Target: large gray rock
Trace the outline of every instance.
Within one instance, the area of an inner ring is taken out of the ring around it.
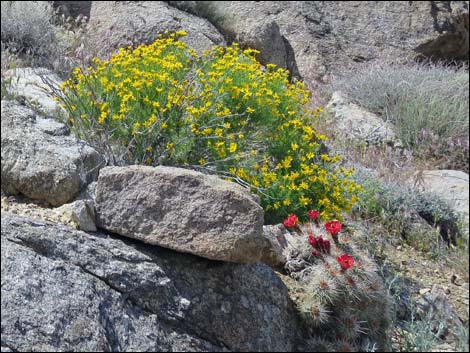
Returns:
[[[378,145],[389,145],[395,147],[403,146],[393,130],[393,125],[385,121],[378,116],[364,109],[353,103],[342,92],[334,92],[330,101],[326,107],[331,114],[331,119],[334,124],[337,134],[343,138],[354,141],[358,143],[364,143]]]
[[[137,2],[125,1],[92,1],[90,20],[88,24],[88,30],[91,41],[96,44],[101,56],[106,57],[121,47],[125,47],[129,45],[148,44],[153,43],[157,38],[158,34],[162,34],[166,30],[173,31],[186,30],[187,36],[182,39],[199,52],[217,45],[224,45],[225,41],[223,37],[212,24],[206,20],[171,7],[160,1],[141,1]]]
[[[256,30],[263,23],[275,22],[285,43],[284,48],[277,38],[273,47],[278,58],[291,58],[286,67],[294,73],[298,69],[300,74],[309,84],[313,81],[325,81],[329,73],[341,68],[353,67],[358,62],[370,61],[378,59],[395,61],[411,59],[418,55],[443,59],[468,59],[469,46],[468,1],[371,1],[200,1],[169,1],[171,5],[209,19],[230,40],[236,40],[260,50],[271,51],[267,48],[273,39],[272,32]]]
[[[434,194],[438,196],[448,204],[457,215],[466,222],[468,229],[469,219],[469,175],[465,172],[453,170],[425,170],[416,174],[412,180],[415,186],[421,191]]]
[[[189,170],[169,167],[130,166],[128,167],[106,167],[101,170],[98,180],[96,194],[96,214],[98,226],[115,233],[182,252],[190,253],[210,259],[216,260],[249,263],[259,261],[268,241],[262,236],[263,211],[256,198],[239,185],[222,180],[216,177]]]
[[[465,328],[463,322],[459,317],[456,311],[449,301],[443,289],[436,285],[434,285],[430,293],[424,294],[417,302],[418,313],[420,317],[426,317],[434,323],[432,328],[435,333],[439,332],[440,337],[444,338],[449,335],[457,338]]]
[[[65,111],[60,105],[58,101],[54,100],[54,93],[50,86],[52,86],[56,89],[60,89],[60,85],[62,84],[62,80],[54,73],[51,70],[43,68],[17,68],[6,71],[5,77],[11,80],[11,84],[6,88],[9,93],[23,98],[29,101],[30,104],[36,104],[38,109],[42,110],[47,115],[55,116],[58,114],[65,113]]]
[[[98,233],[89,234],[45,221],[29,219],[2,213],[1,226],[1,312],[2,348],[18,351],[148,351],[296,351],[305,343],[299,337],[302,331],[285,286],[270,268],[261,263],[246,265],[210,261],[201,258]]]
[[[79,191],[82,187],[97,177],[99,168],[103,163],[103,159],[95,150],[81,142],[69,136],[64,136],[68,132],[64,125],[57,122],[53,123],[36,115],[33,111],[16,103],[2,100],[1,105],[1,185],[3,192],[7,195],[15,195],[20,193],[32,199],[45,201],[56,207],[71,200]]]

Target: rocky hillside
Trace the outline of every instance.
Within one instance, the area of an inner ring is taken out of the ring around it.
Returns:
[[[2,2],[1,129],[1,351],[468,351],[469,289],[468,238],[469,234],[468,115],[469,2],[465,1],[377,2],[351,1],[120,1],[58,1],[50,2]]]

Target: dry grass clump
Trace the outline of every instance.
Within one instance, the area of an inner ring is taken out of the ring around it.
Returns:
[[[468,68],[464,66],[454,66],[438,64],[424,64],[390,65],[382,63],[364,66],[352,72],[343,73],[332,80],[332,89],[344,92],[355,102],[369,111],[379,114],[383,119],[392,123],[396,132],[406,148],[410,149],[421,159],[431,159],[438,162],[441,168],[459,169],[468,172],[469,133],[469,81]]]

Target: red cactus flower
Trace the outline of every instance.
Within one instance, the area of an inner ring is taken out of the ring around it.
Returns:
[[[352,267],[353,267],[355,262],[353,258],[347,254],[344,254],[338,257],[337,256],[337,260],[343,270],[346,270]]]
[[[342,225],[339,221],[335,220],[328,222],[325,225],[325,229],[333,236],[337,235],[341,230],[342,226]]]
[[[310,219],[315,221],[316,220],[319,218],[320,212],[317,210],[309,210],[307,213],[307,214]]]
[[[298,223],[298,217],[294,214],[290,215],[288,215],[288,216],[284,221],[284,226],[289,227],[295,227]]]

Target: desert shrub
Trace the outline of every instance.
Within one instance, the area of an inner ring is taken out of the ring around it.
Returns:
[[[56,29],[53,23],[55,12],[50,2],[44,1],[1,1],[1,39],[2,43],[6,43],[10,49],[19,52],[28,50],[37,55],[48,55],[48,49],[51,42],[55,41]]]
[[[85,51],[93,51],[87,39],[85,26],[87,20],[83,17],[74,18],[57,15],[50,2],[44,1],[1,1],[1,27],[2,61],[5,56],[15,56],[22,67],[41,66],[52,69],[58,74],[63,77],[67,76],[74,67],[91,59],[86,56]]]
[[[403,66],[382,64],[376,64],[361,68],[353,73],[344,73],[333,80],[333,88],[344,92],[357,103],[365,108],[382,116],[383,119],[392,122],[396,132],[407,148],[412,148],[418,156],[442,161],[442,167],[461,169],[468,172],[468,162],[469,142],[468,138],[469,120],[469,75],[464,66],[459,68],[434,64],[412,64]]]
[[[242,50],[235,44],[226,48],[218,47],[199,56],[178,39],[184,32],[161,35],[153,44],[120,50],[108,61],[94,60],[94,65],[86,69],[77,68],[71,78],[64,83],[62,99],[69,114],[73,131],[105,154],[111,164],[143,163],[150,165],[173,165],[190,167],[216,173],[250,188],[261,196],[267,222],[281,221],[287,213],[303,213],[310,208],[320,209],[326,218],[338,216],[354,202],[356,185],[347,178],[353,171],[338,167],[339,157],[322,153],[322,141],[326,138],[311,127],[311,121],[322,109],[310,110],[306,107],[309,95],[302,82],[289,83],[287,71],[268,64],[265,69],[256,59],[257,50]]]

